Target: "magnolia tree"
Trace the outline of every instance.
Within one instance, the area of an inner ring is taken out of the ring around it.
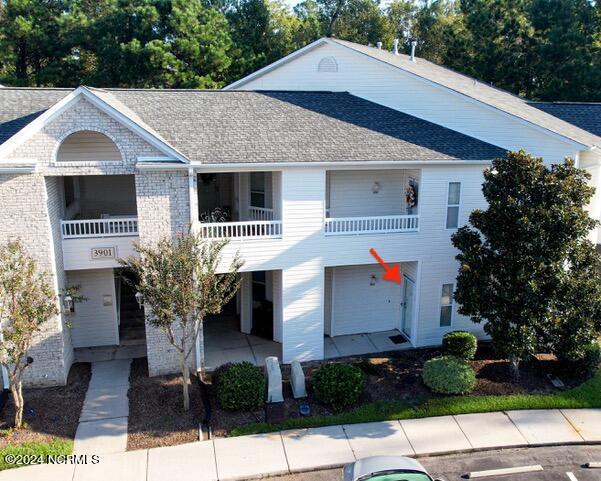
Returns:
[[[15,408],[14,426],[19,429],[22,425],[23,419],[24,402],[22,385],[24,373],[33,360],[28,356],[36,334],[42,328],[43,324],[58,313],[57,298],[51,286],[50,275],[38,269],[37,262],[26,253],[20,241],[11,241],[0,248],[0,330],[1,334],[0,355],[0,362],[7,369]]]
[[[179,358],[182,377],[184,410],[189,410],[189,362],[198,337],[202,335],[202,327],[205,316],[220,313],[223,307],[232,299],[239,287],[238,271],[243,262],[236,256],[231,263],[226,273],[217,273],[222,251],[228,241],[205,242],[193,234],[186,234],[174,238],[164,238],[154,245],[137,245],[136,250],[140,257],[120,261],[122,265],[132,270],[139,277],[134,286],[142,296],[146,311],[147,322],[162,331],[179,354]]]
[[[485,210],[474,210],[469,217],[470,225],[460,228],[451,238],[459,253],[460,268],[455,294],[460,313],[471,317],[474,322],[485,322],[484,329],[492,338],[493,345],[500,354],[510,359],[514,376],[519,376],[519,362],[544,349],[555,353],[559,358],[575,360],[584,355],[584,348],[596,340],[601,329],[601,284],[599,274],[600,258],[587,236],[597,224],[584,210],[595,190],[587,185],[588,173],[575,167],[572,159],[547,168],[541,160],[521,151],[508,153],[504,158],[496,159],[484,173],[483,194],[489,206]]]

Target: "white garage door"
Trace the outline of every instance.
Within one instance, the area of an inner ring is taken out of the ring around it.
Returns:
[[[341,335],[385,331],[399,328],[400,320],[401,287],[397,284],[381,280],[382,268],[377,265],[366,265],[363,266],[338,267],[334,269],[333,286],[332,335],[336,336]],[[370,285],[372,275],[377,276],[375,285]]]

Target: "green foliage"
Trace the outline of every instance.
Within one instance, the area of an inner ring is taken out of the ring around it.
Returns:
[[[366,404],[347,412],[331,415],[289,419],[281,423],[255,423],[233,429],[229,434],[235,436],[269,432],[288,429],[295,429],[334,425],[373,422],[389,420],[410,419],[438,416],[501,411],[536,409],[601,408],[601,370],[592,379],[573,389],[551,394],[488,396],[448,396],[435,398],[413,405],[398,400],[378,401]]]
[[[27,252],[20,241],[16,240],[0,246],[0,339],[0,362],[6,369],[9,377],[12,395],[15,406],[15,427],[21,427],[24,405],[22,386],[23,377],[30,364],[29,353],[39,332],[43,329],[44,324],[59,313],[57,305],[58,299],[53,288],[50,273],[40,270],[36,259]]]
[[[374,45],[379,41],[390,50],[394,38],[417,37],[419,56],[455,69],[532,99],[601,101],[601,49],[599,21],[601,10],[597,2],[586,0],[437,0],[426,2],[394,0],[385,8],[376,0],[304,0],[291,9],[281,0],[12,0],[6,0],[0,9],[0,82],[9,85],[38,86],[73,86],[81,84],[104,87],[215,88],[236,80],[323,36],[330,35],[355,42]],[[410,44],[406,42],[399,46],[407,52]]]
[[[65,456],[72,453],[73,443],[71,440],[57,438],[47,442],[27,442],[19,444],[10,444],[0,449],[0,471],[19,467],[19,465],[12,463],[7,463],[4,458],[9,455],[42,456],[42,459],[46,459],[50,456]]]
[[[220,404],[224,409],[235,411],[243,410],[245,411],[258,409],[263,406],[266,392],[266,381],[261,369],[248,362],[245,361],[240,363],[233,363],[222,366],[215,373],[217,397]]]
[[[321,365],[313,374],[312,385],[316,399],[338,411],[348,408],[356,403],[364,388],[364,375],[361,369],[352,365],[335,363]]]
[[[601,362],[601,345],[596,340],[594,342],[581,346],[579,350],[575,352],[562,352],[558,359],[564,364],[565,368],[568,373],[582,373],[588,377],[594,375],[597,371]]]
[[[470,360],[474,358],[477,348],[477,339],[472,333],[465,331],[453,331],[443,335],[442,345],[445,353],[466,360]]]
[[[494,160],[492,167],[484,172],[483,193],[489,208],[472,212],[469,219],[470,225],[459,229],[452,237],[453,244],[459,251],[457,257],[460,267],[455,294],[460,313],[471,317],[474,322],[485,322],[484,329],[491,337],[495,348],[501,356],[511,358],[515,369],[519,360],[533,355],[540,349],[550,349],[559,355],[566,351],[572,351],[596,338],[601,328],[601,284],[598,273],[600,259],[595,247],[587,238],[590,229],[598,223],[589,217],[585,207],[595,190],[586,183],[589,177],[585,171],[575,168],[573,160],[547,167],[540,160],[521,151],[509,153],[503,158]]]
[[[224,306],[232,299],[239,287],[240,281],[237,274],[243,262],[235,255],[226,274],[217,272],[222,250],[228,241],[208,242],[194,234],[188,233],[177,235],[174,239],[170,236],[164,237],[154,244],[135,244],[137,256],[119,260],[120,264],[135,273],[135,289],[142,294],[147,323],[161,330],[178,353],[181,367],[184,402],[184,410],[188,410],[189,404],[188,386],[190,357],[196,345],[196,340],[202,331],[202,324],[206,316],[219,314]],[[200,359],[201,364],[205,361]]]
[[[422,375],[424,382],[433,392],[443,394],[463,394],[471,392],[474,388],[476,384],[475,373],[469,364],[464,360],[454,356],[449,355],[432,358],[425,362]]]

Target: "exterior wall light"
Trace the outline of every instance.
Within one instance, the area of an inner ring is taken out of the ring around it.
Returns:
[[[370,280],[370,286],[375,286],[376,282],[376,276],[372,274]]]
[[[144,296],[141,292],[137,291],[135,295],[135,298],[138,304],[140,309],[142,309],[144,305]]]
[[[66,312],[73,312],[74,310],[74,304],[73,299],[70,295],[66,295],[63,299],[63,306]]]
[[[372,192],[373,194],[377,194],[380,190],[380,183],[378,182],[374,182],[372,186]]]

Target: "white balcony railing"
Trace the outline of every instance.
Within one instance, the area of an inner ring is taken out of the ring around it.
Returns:
[[[138,236],[138,221],[136,217],[113,217],[115,218],[101,219],[73,220],[61,221],[61,230],[63,239],[85,238],[123,236]]]
[[[340,235],[353,235],[366,234],[385,233],[414,232],[419,230],[419,215],[395,215],[393,216],[355,217],[335,218],[325,218],[325,235],[329,236]]]
[[[221,239],[226,238],[230,239],[253,238],[279,238],[282,234],[282,222],[271,220],[269,221],[256,221],[234,222],[200,223],[196,223],[196,228],[202,238],[213,239]]]
[[[265,221],[269,220],[270,221],[274,219],[274,210],[269,208],[265,208],[250,206],[248,210],[249,219],[253,221]]]

